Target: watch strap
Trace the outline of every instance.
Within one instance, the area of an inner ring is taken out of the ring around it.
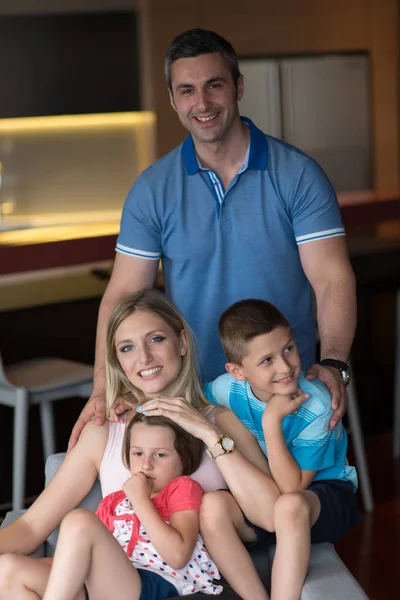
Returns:
[[[321,360],[318,364],[322,366],[332,367],[338,369],[343,382],[346,387],[349,385],[351,376],[350,372],[350,368],[348,364],[342,361],[335,359],[326,358]]]
[[[221,455],[225,454],[226,452],[222,446],[218,441],[215,445],[206,449],[206,452],[209,457],[209,458],[214,459]]]
[[[327,366],[339,369],[340,370],[349,371],[349,367],[348,364],[343,361],[337,360],[338,359],[325,358],[327,359],[322,359],[318,364],[322,366]]]

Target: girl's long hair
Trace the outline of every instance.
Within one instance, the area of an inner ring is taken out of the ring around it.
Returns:
[[[183,397],[186,402],[195,408],[203,411],[211,406],[203,394],[197,371],[195,351],[193,336],[189,326],[177,309],[167,298],[164,294],[154,289],[148,289],[132,294],[117,304],[112,313],[108,323],[106,339],[106,355],[105,359],[107,411],[109,411],[113,403],[118,396],[123,396],[135,406],[139,404],[145,400],[145,396],[141,390],[133,385],[123,371],[118,360],[115,344],[115,337],[118,327],[127,317],[136,312],[147,312],[159,316],[174,332],[178,338],[185,332],[187,342],[186,353],[182,358],[182,367],[174,386],[169,396]]]

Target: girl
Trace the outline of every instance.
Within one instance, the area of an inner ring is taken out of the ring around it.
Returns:
[[[145,290],[134,294],[116,306],[110,318],[107,335],[106,363],[109,407],[118,395],[122,395],[131,408],[126,417],[128,421],[145,398],[176,397],[191,405],[189,412],[184,415],[185,429],[210,448],[217,443],[222,433],[235,439],[237,451],[225,455],[214,461],[204,453],[200,466],[191,476],[206,492],[226,488],[225,479],[234,495],[240,494],[256,509],[263,510],[264,496],[258,492],[256,482],[270,471],[255,439],[231,411],[211,408],[204,397],[196,372],[193,341],[187,324],[175,308],[164,295],[154,290]],[[91,489],[96,479],[100,479],[103,497],[122,488],[131,475],[121,459],[125,424],[121,422],[106,422],[102,427],[88,422],[74,448],[68,453],[54,478],[30,508],[16,521],[0,531],[0,600],[7,600],[43,598],[51,568],[48,560],[31,559],[27,556],[40,546],[66,515],[78,505]],[[242,597],[254,600],[265,600],[267,595],[248,554],[244,561],[235,567],[246,581],[246,594]],[[118,564],[113,564],[111,573],[118,578]]]
[[[80,509],[73,511],[63,519],[52,569],[44,600],[72,600],[84,597],[83,583],[87,589],[90,598],[125,598],[147,600],[190,594],[199,591],[209,594],[219,594],[223,588],[213,584],[213,578],[220,578],[219,573],[207,554],[199,534],[199,509],[203,491],[200,485],[188,477],[201,463],[204,444],[165,417],[148,417],[138,413],[127,426],[124,445],[124,458],[132,476],[124,483],[122,491],[114,492],[102,500],[96,515],[113,534],[120,547],[91,512]],[[118,570],[118,577],[110,577],[110,568],[114,564]]]

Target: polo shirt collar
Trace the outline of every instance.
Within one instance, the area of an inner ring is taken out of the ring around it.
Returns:
[[[259,170],[265,170],[267,165],[268,145],[265,135],[261,130],[257,128],[251,120],[245,117],[241,117],[241,120],[249,126],[250,132],[250,151],[249,151],[247,168]],[[191,134],[189,134],[182,144],[182,153],[188,176],[193,175],[200,170],[200,165],[195,150],[193,139]]]

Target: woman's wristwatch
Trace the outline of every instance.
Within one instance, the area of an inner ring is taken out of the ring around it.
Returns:
[[[346,387],[350,384],[350,370],[349,365],[342,361],[334,359],[327,358],[322,360],[318,364],[322,366],[326,366],[335,368],[339,370],[343,382]]]
[[[234,439],[227,436],[221,435],[221,436],[217,443],[213,446],[206,448],[206,454],[210,457],[208,458],[214,459],[221,455],[228,453],[232,453],[235,449],[236,445]]]

